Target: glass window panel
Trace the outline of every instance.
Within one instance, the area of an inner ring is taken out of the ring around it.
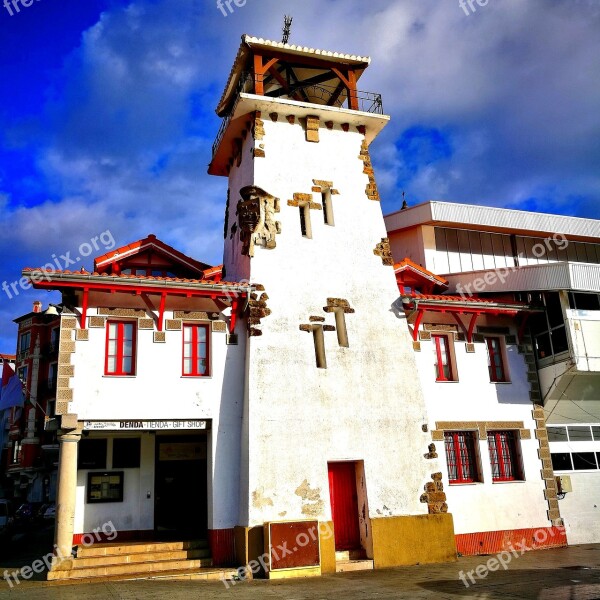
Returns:
[[[492,245],[494,254],[495,266],[497,268],[503,268],[507,266],[506,258],[503,245],[502,236],[498,234],[492,234]]]
[[[123,346],[123,354],[126,356],[132,356],[132,354],[133,346],[131,341],[125,341],[125,342]]]
[[[577,242],[572,242],[571,244],[575,246],[575,250],[577,257],[577,261],[580,262],[587,262],[587,256],[584,244]]]
[[[109,340],[108,347],[108,354],[113,357],[116,353],[117,349],[117,344],[116,340]]]
[[[549,322],[551,327],[555,327],[564,324],[564,319],[563,315],[560,301],[558,293],[549,292],[545,296],[545,303]]]
[[[495,264],[493,256],[493,249],[492,245],[491,236],[489,233],[480,233],[481,240],[484,265],[484,269],[491,269],[495,268]]]
[[[184,374],[188,375],[192,373],[192,359],[190,358],[185,358],[184,361]]]
[[[566,250],[567,252],[568,260],[571,262],[577,262],[577,255],[575,242],[569,242],[569,243]]]
[[[551,442],[557,442],[568,441],[566,427],[558,426],[547,426],[548,440]]]
[[[593,426],[592,428],[594,440],[596,441],[600,441],[600,426]]]
[[[584,470],[597,469],[596,457],[594,452],[583,452],[579,453],[573,452],[572,454],[573,466],[575,470]]]
[[[448,259],[445,229],[437,227],[435,229],[435,241],[436,245],[435,262],[435,271],[438,273],[448,273],[450,269]]]
[[[563,241],[559,241],[559,242],[556,249],[557,253],[557,258],[560,262],[564,262],[568,261],[568,257],[567,246],[565,246],[565,242]]]
[[[570,453],[552,453],[551,455],[552,465],[554,470],[572,470],[571,456]]]
[[[191,358],[192,356],[192,344],[190,343],[185,343],[184,346],[184,358]]]
[[[446,229],[446,236],[448,251],[449,268],[450,272],[460,272],[461,270],[460,257],[458,241],[458,234],[457,230],[451,229]]]
[[[114,373],[116,370],[116,357],[109,357],[107,362],[108,366],[107,369],[109,373]]]
[[[568,426],[569,439],[571,442],[580,441],[592,441],[592,435],[590,426]]]
[[[183,333],[185,343],[186,342],[190,342],[192,338],[192,327],[190,326],[184,326]]]
[[[133,338],[133,325],[131,324],[124,324],[124,338],[127,340],[132,340]]]
[[[465,230],[459,230],[458,235],[459,249],[460,253],[461,269],[463,271],[472,271],[473,269],[469,239],[469,232]]]
[[[554,354],[558,354],[564,352],[568,350],[568,343],[566,331],[565,327],[560,327],[553,330],[551,336],[552,334],[552,345]]]
[[[129,357],[124,357],[123,360],[123,373],[127,373],[127,374],[132,372],[132,359]]]
[[[484,266],[483,255],[481,245],[481,241],[479,232],[475,232],[471,231],[469,234],[469,240],[471,251],[473,270],[483,270]]]
[[[599,296],[597,294],[585,293],[575,293],[574,298],[576,305],[577,310],[600,310],[599,300]]]
[[[198,332],[198,339],[200,343],[205,343],[207,338],[207,328],[205,327],[199,327]]]
[[[117,324],[115,323],[110,323],[109,326],[109,337],[112,338],[116,338],[117,336]]]
[[[527,265],[526,251],[524,242],[524,238],[521,236],[517,236],[516,239],[517,255],[519,266],[523,266]]]
[[[540,359],[546,358],[552,355],[552,350],[550,342],[550,337],[549,333],[545,333],[534,338],[536,349],[537,357]]]
[[[539,254],[539,248],[535,247],[535,252],[534,254],[534,246],[538,243],[537,239],[526,237],[528,238],[524,238],[525,250],[528,265],[534,265],[539,263],[538,256],[537,258],[536,253]]]

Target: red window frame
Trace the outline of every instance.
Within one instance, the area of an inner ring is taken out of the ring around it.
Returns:
[[[136,352],[137,338],[136,323],[131,321],[107,321],[106,328],[105,367],[105,375],[110,376],[131,376],[136,374]],[[126,353],[126,342],[131,341],[131,348],[130,353]],[[109,368],[109,362],[113,357],[115,361],[114,369]],[[111,342],[115,341],[114,353],[110,353]],[[126,337],[128,327],[131,327],[131,339]],[[111,335],[111,331],[112,325],[116,327],[114,338]],[[129,369],[125,368],[126,360],[130,359],[130,363]]]
[[[501,339],[498,337],[487,337],[486,342],[488,353],[488,365],[490,380],[492,382],[507,382],[506,370],[505,366]]]
[[[455,379],[450,348],[450,341],[448,335],[432,334],[432,340],[434,343],[434,351],[436,359],[434,364],[436,373],[436,381],[455,381]],[[443,359],[445,352],[446,362]]]
[[[524,479],[519,450],[517,442],[518,440],[517,431],[507,431],[488,431],[488,443],[492,472],[492,477],[493,481],[515,481]]]
[[[451,432],[444,432],[444,440],[449,479],[450,484],[467,483],[472,483],[480,481],[477,457],[476,444],[477,441],[476,432],[472,431],[453,431]]]
[[[210,376],[210,333],[211,329],[209,324],[184,324],[182,330],[182,376],[187,377],[206,377]],[[203,371],[199,363],[200,360],[205,360],[205,365]],[[204,341],[202,341],[200,334],[201,329],[205,331]],[[186,330],[191,332],[190,339],[186,341]],[[186,360],[190,361],[190,368],[186,370]]]

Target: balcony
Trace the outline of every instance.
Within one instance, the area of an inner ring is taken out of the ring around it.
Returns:
[[[299,81],[286,88],[280,87],[270,90],[265,90],[265,94],[258,94],[268,98],[277,99],[281,98],[336,108],[344,108],[374,114],[384,115],[382,97],[379,93],[356,90],[350,93],[342,86],[329,85],[321,83],[317,84]],[[256,78],[252,73],[246,72],[240,76],[235,92],[235,99],[228,114],[224,117],[212,148],[212,153],[214,157],[232,118],[240,98],[240,94],[256,94]],[[265,82],[259,81],[261,87],[268,87]]]

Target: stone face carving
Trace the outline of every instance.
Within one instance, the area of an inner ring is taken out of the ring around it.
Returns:
[[[259,187],[255,186],[246,186],[239,191],[242,198],[238,203],[236,214],[237,214],[240,233],[240,239],[242,243],[242,253],[250,257],[254,257],[254,247],[258,245],[267,248],[276,248],[276,234],[281,233],[281,223],[275,220],[275,213],[280,212],[280,200],[269,194]]]

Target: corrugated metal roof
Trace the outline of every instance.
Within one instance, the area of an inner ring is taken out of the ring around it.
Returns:
[[[570,236],[600,240],[600,220],[492,207],[436,201],[431,201],[387,215],[385,221],[388,232],[410,228],[419,225],[441,223],[461,228],[498,231],[549,234],[559,233]]]

